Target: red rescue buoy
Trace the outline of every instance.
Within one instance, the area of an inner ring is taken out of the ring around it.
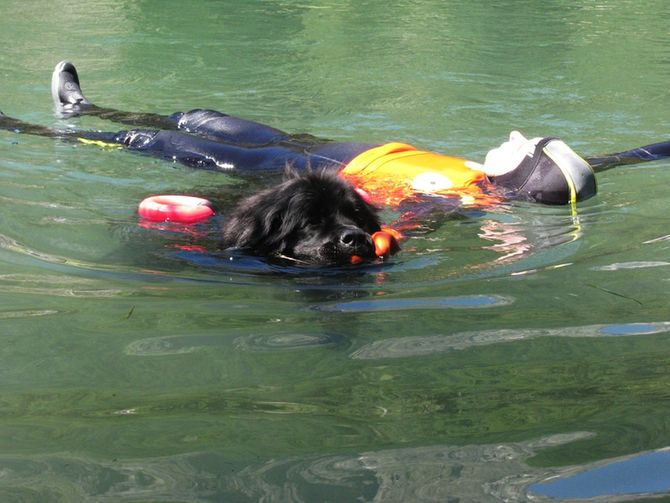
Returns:
[[[158,195],[144,199],[140,204],[138,208],[138,212],[141,217],[148,220],[156,222],[166,222],[195,223],[206,219],[214,215],[215,213],[211,206],[211,202],[206,199],[192,196],[176,195]]]

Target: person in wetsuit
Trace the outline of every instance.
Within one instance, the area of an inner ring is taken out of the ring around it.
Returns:
[[[145,113],[137,114],[99,107],[87,100],[82,91],[77,71],[72,62],[62,61],[56,65],[52,77],[52,96],[57,109],[67,115],[84,113],[142,128],[111,132],[60,132],[0,115],[0,127],[35,134],[65,138],[89,143],[118,145],[128,149],[180,162],[193,167],[250,174],[284,171],[287,166],[297,171],[312,170],[333,170],[366,192],[372,202],[394,204],[417,194],[457,197],[470,201],[490,192],[509,198],[525,199],[550,204],[566,204],[588,199],[597,192],[593,166],[601,170],[617,165],[656,159],[670,155],[670,143],[662,143],[618,154],[585,160],[557,137],[525,139],[517,130],[511,133],[508,141],[488,153],[483,164],[432,152],[423,151],[403,143],[378,144],[329,141],[309,135],[292,135],[266,125],[211,110],[199,109],[167,116]]]
[[[552,204],[564,204],[587,199],[596,193],[595,177],[589,165],[563,142],[555,138],[539,138],[528,140],[515,131],[508,141],[490,153],[485,163],[481,164],[454,157],[419,150],[411,145],[399,143],[378,144],[328,141],[308,135],[291,135],[266,125],[211,110],[198,109],[165,116],[150,114],[131,114],[96,106],[84,97],[76,69],[70,62],[64,61],[57,64],[52,77],[52,94],[56,108],[65,113],[86,113],[128,124],[149,127],[112,133],[88,132],[79,134],[84,141],[101,142],[121,145],[131,150],[152,154],[200,168],[247,173],[281,171],[288,166],[298,171],[328,169],[336,170],[345,178],[366,191],[374,202],[395,203],[415,193],[441,195],[468,193],[475,196],[493,186],[508,197],[522,198]]]

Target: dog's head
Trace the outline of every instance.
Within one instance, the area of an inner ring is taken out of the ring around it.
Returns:
[[[352,186],[331,172],[321,171],[302,174],[289,173],[284,183],[262,191],[241,201],[225,221],[223,229],[224,245],[243,249],[260,256],[293,260],[299,263],[327,265],[353,263],[352,256],[365,260],[375,258],[375,248],[371,235],[380,230],[380,223],[374,208],[362,198]]]

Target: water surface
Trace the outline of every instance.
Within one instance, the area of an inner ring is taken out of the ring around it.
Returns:
[[[669,323],[670,231],[666,210],[670,163],[660,162],[608,171],[599,177],[600,194],[577,210],[514,203],[489,211],[441,212],[426,219],[426,229],[404,243],[404,251],[387,264],[346,270],[278,269],[246,256],[229,260],[188,247],[200,239],[190,231],[139,228],[134,208],[147,194],[174,192],[236,197],[247,185],[225,174],[197,171],[142,156],[4,132],[0,133],[0,367],[0,498],[4,501],[420,501],[629,500],[667,492],[667,480],[646,475],[667,465],[670,349]],[[533,136],[556,135],[587,155],[621,150],[668,138],[669,5],[662,1],[499,1],[295,2],[286,0],[192,2],[83,0],[73,5],[36,0],[3,2],[0,109],[9,115],[51,127],[115,130],[122,126],[90,117],[64,119],[54,116],[49,95],[50,70],[65,57],[77,63],[87,96],[101,105],[160,114],[206,106],[282,128],[345,141],[402,141],[479,160],[514,128]]]

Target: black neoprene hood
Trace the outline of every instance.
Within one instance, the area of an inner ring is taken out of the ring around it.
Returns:
[[[523,197],[546,204],[569,204],[590,198],[597,193],[595,176],[589,164],[575,153],[563,142],[557,138],[548,137],[539,141],[534,150],[533,154],[524,158],[518,167],[508,173],[492,178],[496,185],[509,189]]]

